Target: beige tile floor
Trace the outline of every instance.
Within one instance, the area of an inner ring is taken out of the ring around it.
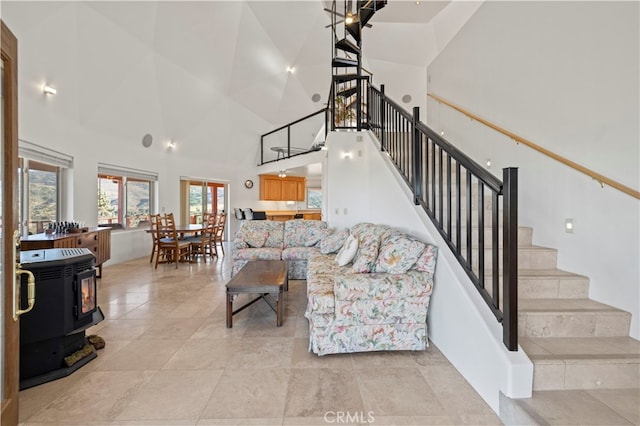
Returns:
[[[146,258],[104,268],[104,276],[99,282],[98,301],[107,319],[88,331],[106,338],[106,348],[98,352],[98,357],[70,376],[20,392],[20,422],[24,425],[323,425],[331,424],[470,425],[503,423],[432,343],[426,352],[397,352],[319,356],[307,352],[308,328],[303,314],[305,306],[305,281],[291,281],[285,300],[285,314],[283,327],[275,327],[275,315],[262,300],[234,316],[234,328],[226,329],[224,285],[230,277],[230,260],[227,256],[213,263],[182,264],[177,270],[171,265],[161,265],[155,271]],[[640,424],[638,389],[630,391],[537,392],[533,398],[518,401],[502,418],[508,424]]]

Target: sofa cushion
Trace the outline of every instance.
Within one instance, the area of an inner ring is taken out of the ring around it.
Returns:
[[[349,229],[342,229],[344,230],[337,231],[324,236],[320,242],[320,252],[323,254],[337,253],[342,247],[349,236]]]
[[[425,243],[401,234],[394,234],[382,242],[376,262],[375,272],[387,272],[393,274],[399,274],[406,273],[416,262],[425,249]]]
[[[265,231],[257,231],[255,232],[246,233],[243,238],[247,243],[249,247],[256,248],[260,248],[264,246],[267,240],[269,233]]]
[[[358,249],[358,238],[354,235],[350,235],[336,256],[336,261],[339,266],[343,266],[351,262],[355,255]]]
[[[254,221],[252,220],[243,222],[240,229],[236,233],[233,244],[233,247],[240,249],[247,248],[242,245],[246,244],[249,245],[247,240],[254,239],[249,235],[258,235],[262,236],[265,232],[268,234],[265,242],[263,246],[265,247],[282,249],[284,245],[283,241],[284,237],[283,234],[284,222],[278,221],[266,220]]]
[[[233,255],[233,260],[280,260],[282,251],[281,249],[275,248],[264,247],[262,248],[252,248],[238,249],[234,250]]]
[[[335,276],[334,285],[335,298],[338,300],[350,300],[381,299],[403,297],[415,297],[431,294],[433,282],[432,279],[422,272],[411,270],[405,274],[373,273],[366,274],[348,273],[340,273]]]
[[[312,286],[307,288],[307,312],[311,314],[312,313],[326,314],[334,312],[335,301],[334,294],[334,277],[331,275],[320,275],[315,278]]]
[[[334,276],[337,272],[342,270],[346,272],[350,267],[346,266],[340,267],[335,260],[335,255],[324,255],[317,252],[315,253],[311,253],[308,258],[307,273],[307,288],[313,286],[315,276],[320,275],[328,275]]]
[[[327,223],[323,221],[313,220],[293,219],[295,220],[289,220],[284,223],[284,248],[295,247],[310,247],[318,244],[327,231]]]
[[[285,248],[282,252],[282,260],[306,260],[313,254],[319,252],[319,248],[313,247],[292,247],[290,248]]]
[[[336,300],[334,309],[335,313],[336,322],[346,325],[378,324],[415,323],[426,323],[427,309],[430,299],[430,294],[416,297],[407,297],[348,301]]]
[[[355,235],[359,241],[359,247],[353,262],[352,270],[356,273],[367,273],[375,270],[377,259],[381,241],[386,238],[391,234],[391,230],[388,226],[382,225],[377,225],[369,223],[361,223],[353,226],[351,230],[351,235]]]
[[[423,252],[416,262],[414,268],[419,271],[434,274],[435,270],[438,248],[430,244],[426,244],[426,246]]]

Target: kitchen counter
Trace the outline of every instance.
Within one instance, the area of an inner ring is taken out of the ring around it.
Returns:
[[[272,210],[268,211],[265,211],[266,217],[269,220],[285,221],[294,219],[296,214],[301,214],[304,216],[302,218],[306,220],[321,220],[321,211],[317,210]]]

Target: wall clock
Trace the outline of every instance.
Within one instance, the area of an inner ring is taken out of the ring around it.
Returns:
[[[249,189],[251,189],[253,186],[253,181],[251,180],[247,180],[244,182],[244,186]]]

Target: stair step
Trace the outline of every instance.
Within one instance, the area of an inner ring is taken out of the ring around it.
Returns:
[[[360,22],[362,26],[365,26],[369,21],[375,14],[376,11],[370,8],[363,8],[361,9],[360,10]]]
[[[358,61],[353,59],[343,58],[337,57],[332,60],[332,67],[357,67],[358,65]]]
[[[630,313],[618,309],[589,299],[527,299],[519,298],[518,329],[519,336],[528,337],[605,337],[628,336],[631,317]]]
[[[518,267],[521,269],[556,269],[557,263],[557,250],[549,248],[533,245],[527,246],[518,246]],[[489,272],[492,268],[492,248],[485,246],[484,252],[485,264],[485,270]],[[478,249],[473,247],[471,251],[472,259],[472,266],[475,271],[478,257]],[[502,266],[502,255],[499,255],[499,265]],[[466,257],[466,248],[460,252]]]
[[[357,92],[357,87],[351,87],[349,88],[337,91],[336,96],[341,96],[347,98],[353,95]]]
[[[346,24],[345,22],[345,29],[346,27],[348,33],[355,39],[356,43],[359,43],[361,40],[361,29],[359,23],[360,22],[355,21],[351,24]]]
[[[519,299],[587,299],[589,290],[589,281],[588,277],[583,276],[558,269],[528,269],[518,268],[518,295]],[[485,286],[491,295],[493,276],[490,270],[485,276]],[[499,276],[500,282],[502,282],[502,275]],[[500,299],[502,302],[502,294]]]
[[[518,340],[520,344],[534,364],[533,390],[593,389],[638,388],[640,384],[640,342],[627,336],[618,337],[560,337],[538,338],[523,337]]]
[[[360,52],[360,48],[347,39],[345,38],[346,39],[342,39],[335,43],[335,47],[346,52],[357,54]]]
[[[520,299],[543,299],[547,298],[568,299],[588,299],[589,281],[587,277],[558,269],[518,269],[518,294]]]
[[[518,246],[521,247],[532,246],[532,241],[533,229],[530,227],[518,227]],[[493,233],[493,228],[489,226],[485,226],[484,231],[484,238],[485,248],[489,248],[493,247],[492,241]],[[466,226],[461,226],[461,235],[462,239],[461,244],[463,250],[466,250]],[[473,227],[471,233],[471,235],[473,244],[477,245],[479,231],[477,227]],[[503,247],[502,231],[499,227],[498,238],[498,246]],[[455,240],[455,224],[452,224],[452,232]],[[487,222],[485,217],[485,223]]]
[[[348,81],[355,80],[359,77],[358,74],[354,74],[350,73],[351,74],[334,74],[332,79],[336,82],[344,82]]]

